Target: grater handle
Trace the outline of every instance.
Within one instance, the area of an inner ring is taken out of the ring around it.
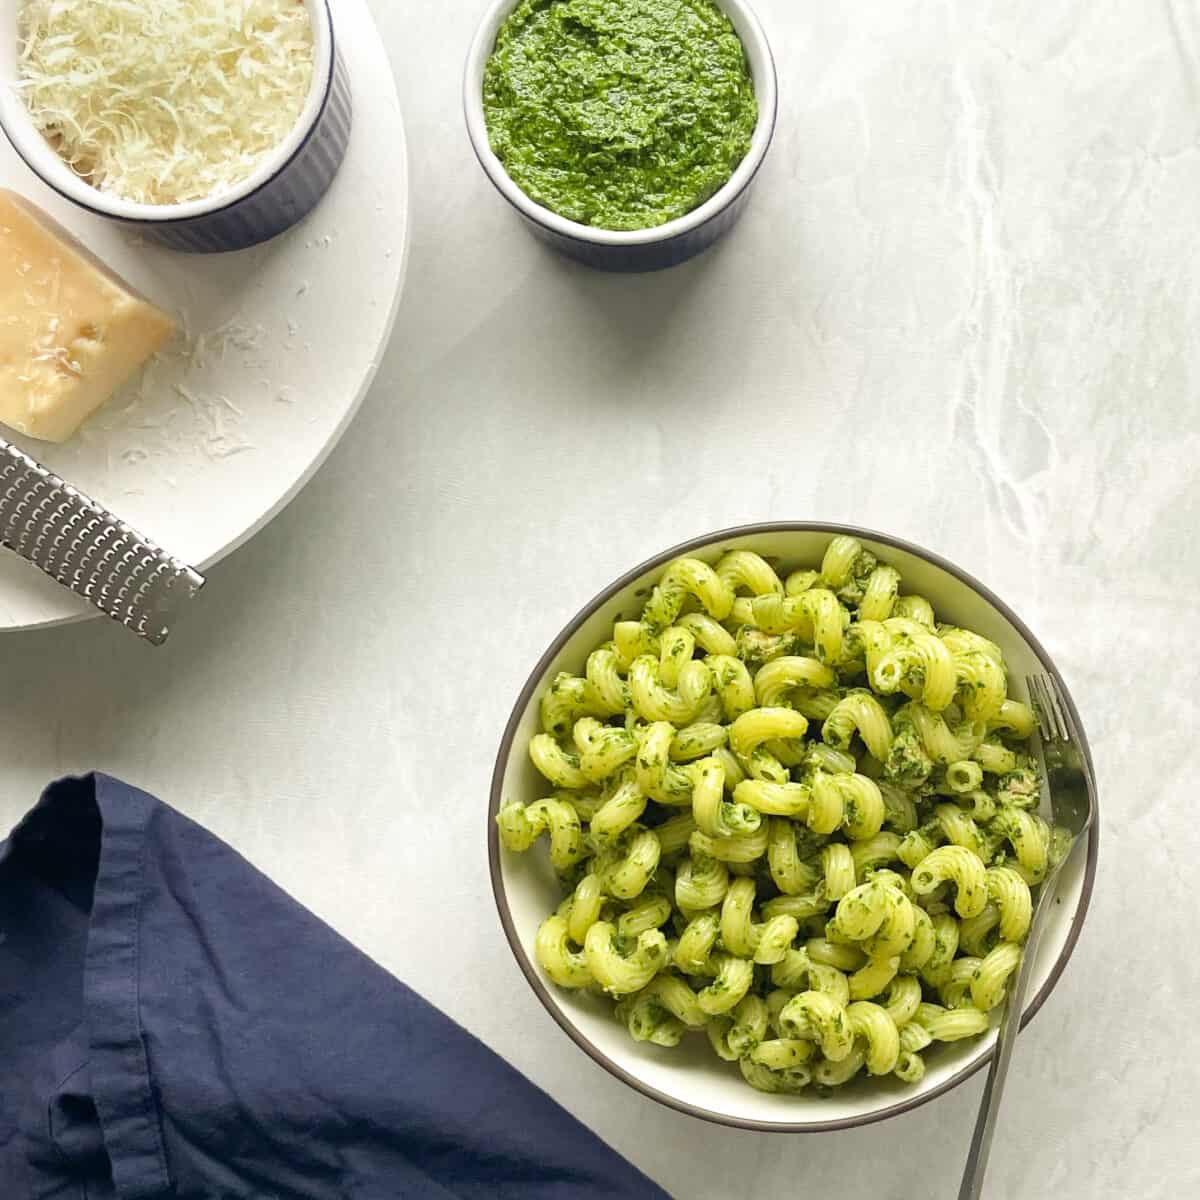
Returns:
[[[176,611],[199,592],[205,580],[187,564],[173,558],[104,508],[0,437],[0,542],[68,589],[154,646],[166,641]]]

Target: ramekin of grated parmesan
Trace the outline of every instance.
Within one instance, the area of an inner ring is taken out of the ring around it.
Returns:
[[[297,223],[317,205],[339,169],[351,135],[352,105],[349,81],[338,49],[328,0],[7,0],[0,0],[0,125],[20,157],[51,188],[87,210],[135,228],[141,235],[181,250],[205,252],[236,250],[267,240]]]

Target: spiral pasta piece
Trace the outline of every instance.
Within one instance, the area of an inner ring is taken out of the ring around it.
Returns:
[[[622,938],[635,938],[645,931],[661,927],[671,918],[673,910],[672,902],[667,894],[653,895],[645,894],[637,904],[620,915],[617,921],[618,936]]]
[[[752,912],[756,891],[754,879],[742,877],[732,880],[722,903],[721,920],[721,939],[726,949],[731,953],[764,965],[780,962],[798,931],[798,923],[793,916],[775,915],[759,926],[752,921]]]
[[[729,1012],[744,998],[753,982],[754,966],[750,961],[727,954],[716,954],[710,960],[716,967],[715,980],[698,994],[698,1003],[705,1013],[711,1016]]]
[[[872,958],[861,968],[849,976],[849,992],[852,1000],[863,1000],[876,996],[887,988],[899,971],[899,955],[886,958]]]
[[[986,718],[989,730],[1002,730],[1014,737],[1022,739],[1029,738],[1035,730],[1036,724],[1034,714],[1028,705],[1010,698],[1005,698],[994,716]]]
[[[752,680],[758,706],[769,708],[783,705],[790,693],[799,688],[831,688],[837,683],[837,677],[832,669],[815,658],[791,655],[785,655],[773,659],[758,669]]]
[[[502,808],[497,818],[499,836],[506,848],[519,852],[527,851],[544,833],[549,832],[551,862],[559,871],[565,871],[583,858],[586,853],[578,814],[570,804],[556,798],[547,798],[528,805],[512,802]]]
[[[820,878],[816,870],[809,864],[802,861],[799,852],[795,825],[785,817],[774,817],[769,820],[767,854],[768,866],[772,880],[781,893],[787,896],[797,896],[812,891]]]
[[[623,672],[627,672],[635,659],[641,655],[649,655],[657,658],[660,652],[660,648],[658,638],[647,625],[639,621],[618,621],[613,628],[613,650],[617,658],[619,669]]]
[[[857,876],[852,850],[844,844],[831,843],[823,848],[821,856],[822,869],[824,876],[824,893],[832,900],[840,900],[855,887]]]
[[[706,613],[688,613],[679,617],[676,622],[677,627],[687,630],[695,640],[696,644],[708,655],[736,655],[736,638],[718,622]]]
[[[657,633],[673,624],[689,596],[694,597],[711,617],[718,621],[724,620],[730,613],[734,598],[732,591],[709,565],[697,559],[686,557],[674,561],[666,569],[662,578],[652,591],[643,613],[643,621],[653,632]]]
[[[725,770],[720,760],[710,757],[693,767],[694,786],[692,800],[692,810],[697,829],[709,836],[718,839],[756,833],[763,821],[759,810],[736,799],[732,804],[725,799]]]
[[[900,970],[906,972],[920,972],[930,960],[934,952],[936,941],[933,920],[923,908],[913,905],[914,924],[912,940],[908,949],[901,954]]]
[[[769,1012],[765,999],[755,994],[747,994],[733,1009],[730,1015],[732,1023],[728,1031],[727,1040],[730,1050],[738,1057],[750,1055],[769,1033]]]
[[[719,561],[716,568],[716,575],[733,594],[745,589],[755,595],[774,593],[783,594],[783,583],[769,563],[758,554],[746,549],[727,552]]]
[[[880,762],[886,761],[890,753],[893,737],[891,723],[883,707],[871,693],[863,689],[854,689],[846,694],[837,704],[823,724],[822,735],[828,744],[844,750],[849,749],[854,734],[858,733],[870,754]]]
[[[956,1009],[970,1006],[972,1002],[970,994],[971,983],[982,961],[980,957],[967,955],[955,959],[947,973],[946,978],[939,989],[939,996],[944,1006],[949,1009]]]
[[[755,708],[744,713],[732,722],[729,737],[730,747],[752,777],[769,782],[783,784],[790,780],[785,764],[763,744],[802,738],[808,727],[807,718],[790,708]]]
[[[689,811],[679,813],[653,828],[659,840],[663,859],[669,858],[690,845],[691,838],[697,831],[693,814]]]
[[[857,1001],[846,1007],[846,1020],[852,1034],[866,1043],[866,1068],[871,1075],[882,1075],[891,1073],[896,1066],[900,1050],[899,1033],[893,1019],[884,1007],[865,1001]]]
[[[600,646],[588,656],[585,673],[597,706],[602,707],[606,716],[621,715],[632,704],[627,684],[623,677],[628,668],[623,665],[614,645]]]
[[[590,782],[580,768],[578,756],[568,751],[550,734],[543,733],[534,736],[529,743],[530,758],[538,771],[548,780],[557,787],[568,789],[584,789]]]
[[[675,894],[677,904],[683,912],[698,911],[714,907],[722,902],[729,886],[730,877],[726,864],[714,858],[694,851],[676,873]]]
[[[915,701],[919,700],[930,712],[940,712],[952,702],[955,696],[957,680],[954,658],[941,639],[921,625],[903,618],[893,618],[883,623],[892,638],[892,645],[879,659],[870,675],[871,684],[880,694],[889,695],[902,691]]]
[[[1002,661],[998,661],[990,655],[977,650],[972,650],[953,656],[956,679],[956,697],[965,716],[971,720],[990,722],[999,715],[1006,700],[1007,680]]]
[[[825,938],[810,938],[806,943],[804,949],[810,963],[820,965],[833,967],[842,972],[854,972],[867,963],[866,955],[858,948],[852,945],[837,944]]]
[[[594,860],[604,888],[609,895],[622,899],[632,899],[643,892],[657,870],[661,856],[661,842],[653,830],[632,826],[617,841]]]
[[[936,621],[933,607],[927,599],[918,595],[906,595],[898,598],[893,610],[893,616],[902,617],[922,625],[931,630],[935,629]]]
[[[791,1037],[817,1041],[825,1058],[834,1063],[843,1059],[853,1050],[853,1034],[846,1019],[846,1007],[824,993],[806,990],[794,996],[781,1011],[779,1018],[782,1029]]]
[[[677,762],[689,762],[712,755],[714,751],[724,747],[728,736],[725,727],[714,722],[700,721],[689,725],[677,731],[672,740],[669,752],[671,760]]]
[[[856,879],[862,881],[868,871],[872,871],[888,863],[901,861],[899,854],[901,839],[897,834],[889,831],[882,831],[869,838],[855,841],[849,848],[854,865]]]
[[[998,928],[1001,920],[999,909],[994,903],[989,902],[976,916],[963,919],[960,923],[960,944],[968,957],[983,957],[987,953],[998,934]]]
[[[934,810],[934,817],[946,842],[958,846],[965,847],[977,856],[982,858],[983,843],[980,830],[973,819],[958,806],[951,804],[938,804]]]
[[[767,1093],[780,1093],[793,1094],[801,1091],[812,1081],[812,1075],[807,1066],[801,1065],[784,1070],[776,1070],[747,1058],[741,1058],[738,1063],[744,1079],[752,1088]]]
[[[675,735],[674,727],[669,722],[656,722],[642,729],[639,747],[634,761],[636,783],[646,795],[660,803],[671,806],[691,805],[693,785],[691,776],[686,769],[676,766],[670,759],[670,748]]]
[[[1022,952],[1020,947],[1009,942],[1001,942],[988,953],[978,965],[970,982],[970,991],[972,1002],[976,1008],[986,1013],[999,1005],[1003,1000],[1009,977],[1017,971],[1021,962]]]
[[[637,993],[638,998],[652,1001],[668,1011],[678,1020],[688,1028],[703,1028],[709,1018],[699,1005],[697,994],[677,976],[664,972],[657,975]]]
[[[959,947],[960,932],[959,923],[947,914],[939,914],[930,918],[933,934],[933,947],[920,971],[922,979],[931,987],[940,987],[949,975],[950,968]]]
[[[766,852],[768,839],[768,828],[764,822],[755,832],[742,835],[719,838],[712,838],[700,832],[693,834],[689,840],[693,853],[705,854],[731,864],[745,864],[754,862],[763,857]]]
[[[957,795],[971,794],[981,788],[983,781],[983,772],[979,764],[969,760],[961,760],[947,765],[945,771],[946,783],[951,792]]]
[[[633,707],[641,718],[649,722],[670,722],[676,725],[684,725],[692,721],[712,688],[712,679],[708,667],[701,661],[689,660],[678,669],[675,679],[670,683],[664,678],[663,664],[650,656],[639,656],[631,666],[628,681]]]
[[[986,873],[988,896],[997,906],[1000,916],[998,929],[1002,940],[1019,944],[1028,932],[1032,917],[1032,897],[1028,883],[1018,872],[1009,867],[992,867]]]
[[[568,935],[573,943],[583,946],[588,929],[600,919],[606,899],[602,882],[596,873],[588,873],[577,885],[570,899],[570,903],[566,914]]]
[[[828,823],[835,812],[841,810],[841,820],[837,823],[844,825],[847,835],[855,840],[871,838],[881,830],[886,811],[879,787],[873,780],[862,774],[833,774],[818,771],[813,784],[809,813],[809,827],[818,832],[833,832]]]
[[[636,945],[628,955],[622,954],[617,944],[615,925],[605,921],[597,921],[588,931],[584,946],[586,964],[596,982],[611,995],[628,995],[645,987],[667,961],[668,951],[666,939],[658,929],[639,934]]]
[[[812,793],[808,785],[793,783],[773,783],[760,780],[746,780],[736,785],[734,792],[734,798],[736,802],[762,814],[797,819],[803,818],[808,812]]]
[[[977,1036],[985,1032],[989,1024],[987,1014],[974,1008],[947,1009],[941,1006],[923,1003],[914,1017],[914,1022],[922,1026],[932,1041],[955,1041]]]
[[[720,932],[720,920],[716,913],[707,910],[694,917],[685,928],[674,949],[673,962],[684,974],[695,975],[708,974],[710,958]]]
[[[604,803],[591,817],[590,830],[593,842],[600,847],[615,840],[643,816],[649,799],[632,778],[626,778],[618,781],[615,787],[607,793]]]
[[[884,1007],[898,1030],[908,1024],[913,1018],[923,998],[922,988],[918,979],[911,975],[896,975],[886,990]]]
[[[830,541],[823,556],[819,574],[821,579],[832,588],[842,587],[849,581],[853,567],[865,550],[857,539],[848,535],[837,535]]]
[[[686,1026],[669,1012],[652,997],[646,997],[641,992],[617,1002],[614,1014],[634,1040],[669,1048],[678,1046],[686,1031]]]
[[[920,895],[927,894],[944,882],[952,882],[956,888],[955,911],[962,917],[970,917],[978,914],[987,902],[986,870],[978,856],[962,846],[947,845],[940,847],[921,860],[913,872],[911,881],[914,892]]]
[[[899,572],[887,565],[880,565],[875,568],[868,577],[858,608],[860,619],[883,622],[891,617],[897,600],[901,578]]]
[[[986,773],[994,775],[1005,775],[1015,770],[1018,764],[1016,754],[997,738],[989,736],[975,747],[971,755]]]
[[[1039,882],[1044,876],[1048,866],[1049,828],[1037,815],[1021,809],[1006,807],[993,819],[992,826],[1010,845],[1016,857],[1017,867],[1027,882]]]
[[[567,919],[559,914],[554,914],[544,920],[539,927],[535,942],[535,955],[541,967],[557,986],[569,989],[580,989],[590,986],[594,980],[584,952],[575,950],[571,947]]]
[[[710,675],[712,688],[720,699],[727,720],[733,722],[757,706],[753,680],[747,667],[739,658],[727,655],[710,655],[703,663]]]
[[[542,728],[553,737],[560,737],[566,734],[581,716],[597,716],[610,715],[600,696],[587,679],[573,676],[565,672],[559,672],[540,700],[540,712]]]
[[[780,1038],[762,1041],[749,1052],[751,1062],[766,1067],[775,1072],[783,1071],[800,1067],[811,1061],[815,1054],[813,1043],[804,1040]]]
[[[873,880],[854,888],[839,900],[834,917],[831,924],[838,933],[852,941],[862,941],[872,936],[882,925],[886,915],[886,903],[885,890]]]
[[[765,902],[762,906],[762,914],[768,918],[783,915],[794,917],[799,923],[820,916],[829,909],[831,902],[819,884],[814,892],[797,895],[781,895]]]
[[[579,752],[579,765],[582,772],[590,781],[601,782],[617,772],[637,755],[638,739],[632,731],[604,725],[594,718],[587,717],[576,721],[573,732],[573,739]]]
[[[916,909],[904,892],[893,886],[882,886],[880,890],[883,898],[883,919],[874,934],[864,941],[863,948],[868,955],[876,959],[889,959],[903,954],[909,949],[915,936],[916,920]]]

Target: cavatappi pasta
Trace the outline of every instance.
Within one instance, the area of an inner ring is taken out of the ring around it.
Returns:
[[[528,748],[548,792],[533,804],[507,803],[498,816],[499,837],[510,851],[526,851],[545,834],[566,895],[537,934],[536,957],[555,985],[607,994],[632,1038],[668,1048],[699,1034],[756,1089],[786,1093],[844,1085],[860,1073],[919,1082],[932,1043],[980,1036],[1018,967],[1031,916],[1031,893],[1067,843],[1037,815],[1041,782],[1027,742],[1035,724],[1028,706],[1010,697],[1000,648],[974,632],[938,623],[927,599],[901,593],[900,575],[848,536],[832,540],[819,567],[784,574],[750,550],[728,552],[714,565],[689,557],[668,565],[638,620],[617,621],[611,641],[593,650],[581,676],[558,675],[541,699],[541,729]]]

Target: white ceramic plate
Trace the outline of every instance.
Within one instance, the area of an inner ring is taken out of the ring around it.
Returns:
[[[354,129],[344,166],[321,205],[309,219],[271,243],[237,254],[189,255],[155,247],[77,208],[42,185],[0,137],[0,183],[35,200],[145,294],[183,320],[193,343],[165,354],[62,447],[18,437],[0,427],[3,435],[174,554],[203,569],[229,553],[276,515],[309,479],[344,432],[369,386],[395,319],[407,258],[408,177],[404,135],[394,79],[365,0],[340,0],[333,15],[355,98]],[[81,619],[94,611],[8,552],[0,552],[0,630],[24,629]]]
[[[530,802],[547,794],[547,786],[530,763],[527,744],[539,727],[538,702],[545,687],[560,670],[581,675],[589,652],[610,637],[614,620],[639,616],[647,592],[670,559],[685,552],[713,563],[725,549],[748,548],[780,561],[781,572],[818,565],[831,535],[850,532],[903,576],[903,591],[927,596],[941,619],[983,634],[1002,647],[1009,669],[1011,693],[1025,699],[1024,676],[1045,670],[1055,675],[1065,697],[1066,687],[1034,637],[1003,602],[958,569],[912,545],[844,526],[749,527],[677,547],[619,580],[573,620],[542,659],[521,694],[504,737],[493,780],[488,833],[493,887],[505,932],[519,965],[544,1005],[565,1032],[602,1067],[652,1098],[691,1115],[742,1128],[790,1132],[827,1130],[859,1125],[904,1112],[956,1086],[987,1061],[995,1041],[995,1030],[978,1040],[936,1045],[924,1055],[928,1072],[919,1084],[909,1086],[894,1078],[861,1077],[824,1098],[814,1093],[771,1096],[748,1087],[737,1068],[714,1057],[704,1038],[688,1038],[672,1051],[635,1042],[612,1016],[612,1003],[550,985],[536,961],[534,947],[538,925],[560,903],[561,895],[544,846],[520,856],[500,849],[494,819],[501,804],[513,800]],[[1056,882],[1059,903],[1052,905],[1038,950],[1025,1021],[1036,1012],[1060,977],[1073,948],[1087,908],[1096,867],[1097,834],[1093,831],[1086,847],[1078,847]]]

